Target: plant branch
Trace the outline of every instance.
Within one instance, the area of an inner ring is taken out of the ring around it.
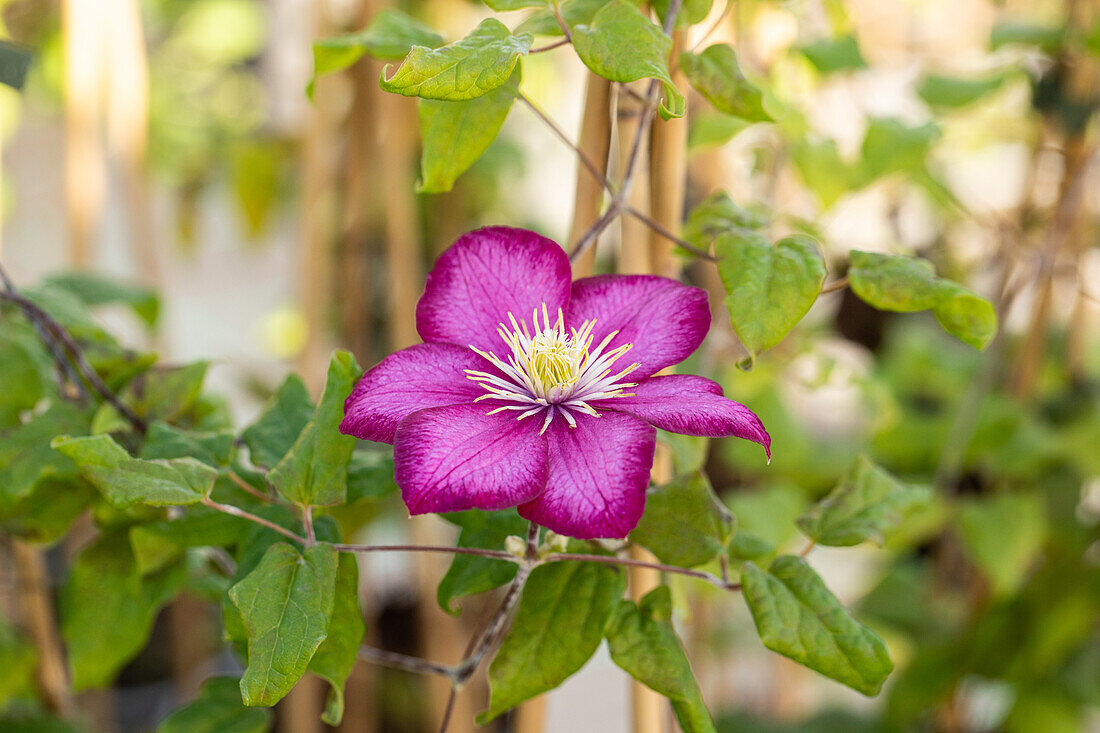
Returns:
[[[146,424],[110,390],[87,361],[79,346],[66,329],[44,310],[12,288],[6,274],[3,277],[6,290],[0,292],[0,300],[5,300],[14,304],[35,324],[40,327],[36,329],[54,354],[56,359],[57,351],[52,347],[57,344],[67,352],[72,363],[85,382],[107,402],[113,406],[138,432],[144,434],[147,428]]]
[[[518,564],[523,562],[510,552],[477,548],[455,547],[440,545],[368,545],[346,544],[334,544],[335,549],[341,552],[358,553],[385,552],[418,552],[471,555],[514,562]]]
[[[306,504],[302,506],[302,518],[306,531],[306,536],[309,545],[317,544],[312,512],[313,508],[311,504]]]
[[[575,553],[556,553],[546,557],[540,562],[577,561],[636,567],[642,567],[703,580],[725,590],[736,591],[741,589],[741,583],[732,583],[720,577],[708,572],[689,569],[676,566],[623,557]]]
[[[650,83],[645,97],[646,103],[632,143],[623,176],[616,193],[605,212],[578,240],[570,254],[570,261],[574,262],[597,241],[600,235],[621,212],[628,210],[627,202],[637,174],[643,148],[643,141],[647,139],[657,107],[661,84],[660,80],[652,79]],[[671,34],[683,0],[670,0],[663,27],[665,34]]]
[[[278,500],[267,494],[260,491],[249,483],[234,471],[230,470],[226,474],[229,479],[247,493],[267,503],[272,503]]]
[[[521,92],[517,92],[517,97],[522,102],[543,122],[549,127],[556,137],[575,153],[582,164],[589,172],[610,194],[614,195],[614,190],[611,183],[595,164],[566,134],[553,120],[538,107],[534,103],[531,99]]]
[[[675,246],[688,252],[701,259],[712,262],[717,262],[718,258],[706,251],[693,245],[678,237],[653,218],[646,214],[630,206],[625,206],[624,212],[640,220],[658,234],[672,242]]]
[[[398,670],[421,674],[432,674],[446,677],[453,681],[456,673],[455,667],[437,663],[417,657],[368,646],[361,646],[358,653],[358,658],[368,662]]]
[[[202,504],[218,511],[250,521],[277,532],[305,546],[315,543],[304,537],[273,522],[234,506],[220,503],[213,500],[206,496],[201,499]]]
[[[552,2],[551,6],[553,14],[558,24],[564,35],[564,38],[567,43],[571,42],[571,31],[561,12],[558,2]]]
[[[846,288],[849,284],[849,280],[847,276],[845,276],[829,284],[823,286],[819,294],[822,295],[832,293]]]
[[[520,566],[500,605],[487,624],[472,651],[456,668],[455,688],[461,688],[477,670],[481,663],[489,653],[493,651],[502,639],[508,628],[512,611],[520,599],[523,588],[531,572],[535,568],[535,563],[525,563]]]
[[[569,44],[571,40],[568,38],[564,38],[554,42],[550,43],[543,46],[530,49],[529,54],[533,54],[545,52]]]

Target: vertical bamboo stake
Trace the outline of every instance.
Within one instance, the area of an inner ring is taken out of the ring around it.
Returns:
[[[49,710],[65,717],[71,716],[75,709],[64,653],[58,632],[47,568],[42,551],[19,540],[13,540],[11,544],[18,585],[20,589],[19,600],[23,624],[38,653],[37,677],[40,691]]]
[[[578,144],[580,151],[588,157],[602,174],[606,176],[611,140],[611,82],[586,70],[586,92]],[[602,183],[595,178],[578,159],[573,217],[569,238],[570,243],[578,241],[585,231],[599,218],[604,194]],[[593,245],[573,266],[575,276],[591,275],[595,270],[596,249]]]
[[[651,129],[651,161],[650,188],[651,216],[669,231],[676,233],[680,230],[683,218],[687,175],[687,154],[688,118],[686,113],[682,118],[655,122]],[[681,268],[680,261],[674,254],[674,244],[654,231],[650,231],[650,248],[653,273],[669,277],[678,277]],[[684,46],[684,32],[680,30],[673,33],[672,59],[677,59]],[[686,79],[677,66],[672,80],[680,88],[686,88]]]
[[[416,101],[393,94],[383,94],[380,101],[381,131],[381,166],[387,177],[384,190],[386,247],[388,269],[390,346],[394,351],[419,342],[415,324],[415,308],[424,280],[421,236],[418,222],[415,178],[418,123]],[[420,635],[426,657],[434,659],[461,659],[465,642],[465,630],[463,622],[433,610],[436,585],[446,569],[447,559],[422,553],[416,557],[416,584],[424,612],[421,616]],[[410,517],[410,537],[415,544],[439,544],[445,541],[442,524],[435,516]],[[473,733],[476,729],[473,722],[477,709],[468,691],[457,696],[449,730],[453,733]],[[450,684],[441,678],[433,677],[426,680],[428,704],[433,720],[441,720],[450,692]]]
[[[155,287],[160,284],[146,168],[149,104],[149,86],[148,67],[139,0],[109,0],[114,6],[110,15],[112,22],[104,26],[110,37],[104,48],[107,65],[107,130],[110,146],[120,159],[129,229],[130,248],[139,273],[146,284]]]
[[[101,23],[106,21],[96,0],[62,0],[62,29],[64,54],[65,136],[64,181],[67,219],[70,238],[70,264],[79,268],[87,267],[91,259],[92,240],[99,221],[105,195],[105,165],[99,138],[99,125],[102,85]]]
[[[311,110],[302,148],[302,189],[299,263],[301,304],[308,328],[307,342],[298,366],[306,383],[315,388],[320,385],[325,370],[328,342],[327,334],[329,297],[335,274],[333,258],[334,204],[332,185],[334,174],[334,124],[329,93],[334,79],[320,78],[316,84],[314,105]],[[317,38],[324,34],[327,23],[328,1],[320,0],[315,6],[314,20]]]
[[[647,82],[636,87],[639,94],[635,96],[628,93],[626,85],[620,86],[617,91],[616,110],[617,148],[620,179],[630,157],[632,145],[645,109],[644,95],[648,86]],[[620,239],[619,270],[625,273],[646,273],[653,272],[649,244],[650,229],[635,217],[624,215],[620,217]],[[644,154],[639,161],[633,187],[629,196],[629,205],[637,211],[649,212],[649,164]]]

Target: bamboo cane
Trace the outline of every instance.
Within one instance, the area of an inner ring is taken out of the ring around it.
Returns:
[[[578,144],[579,150],[594,163],[600,173],[606,176],[611,140],[611,82],[586,70],[586,91]],[[599,217],[604,194],[602,185],[578,160],[577,167],[573,217],[568,242],[576,242]],[[591,275],[595,268],[596,248],[592,247],[573,264],[575,276]]]

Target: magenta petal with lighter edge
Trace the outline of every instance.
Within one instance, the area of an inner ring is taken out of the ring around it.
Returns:
[[[634,347],[620,359],[626,363],[638,362],[641,366],[630,375],[631,382],[649,376],[664,368],[678,363],[695,351],[706,336],[710,323],[710,309],[705,291],[659,276],[635,275],[622,276],[602,275],[574,281],[566,319],[567,326],[578,327],[585,321],[595,318],[594,343],[598,344],[611,332],[620,331],[607,347],[612,348],[629,342]]]
[[[532,501],[519,507],[519,515],[561,534],[580,539],[607,538],[624,538],[637,524],[642,515],[655,447],[655,430],[643,421],[623,413],[606,412],[599,418],[582,414],[577,416],[575,429],[559,419],[552,422],[547,432],[550,470],[545,491]]]
[[[450,344],[419,344],[391,354],[365,373],[345,402],[345,416],[340,426],[340,432],[368,440],[392,443],[398,423],[412,413],[426,408],[472,402],[486,392],[481,386],[467,378],[464,369],[492,370],[487,362],[468,348]]]
[[[601,401],[592,405],[598,410],[611,409],[634,415],[663,430],[688,435],[711,437],[738,437],[755,442],[763,446],[770,460],[770,437],[759,418],[745,406],[723,396],[721,386],[711,380],[691,375],[668,375],[654,377],[644,381],[629,390],[633,395]]]
[[[472,509],[497,510],[517,505],[535,498],[544,488],[548,476],[547,440],[538,433],[539,426],[535,420],[517,420],[514,413],[486,415],[486,406],[469,404],[432,408],[414,413],[401,422],[396,432],[394,453],[395,479],[411,514],[457,511]]]
[[[504,227],[489,227],[465,234],[440,256],[427,279],[424,293],[418,303],[416,313],[418,333],[427,342],[449,342],[464,346],[472,345],[484,350],[500,350],[503,342],[497,332],[498,324],[509,324],[508,313],[530,324],[533,312],[545,304],[551,317],[567,304],[570,292],[571,272],[568,257],[558,244],[531,231]]]

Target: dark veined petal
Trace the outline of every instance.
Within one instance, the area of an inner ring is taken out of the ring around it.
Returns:
[[[340,427],[340,432],[367,440],[392,443],[398,423],[412,413],[426,408],[471,402],[486,393],[485,389],[467,377],[463,369],[492,370],[486,361],[468,348],[450,344],[419,344],[391,354],[365,373],[345,402],[345,415]]]
[[[594,344],[599,344],[611,331],[619,332],[606,348],[611,349],[625,343],[633,344],[633,348],[616,362],[616,367],[636,362],[641,366],[630,375],[631,382],[649,376],[666,367],[679,363],[697,349],[709,330],[711,316],[706,292],[665,277],[642,275],[603,275],[576,280],[573,284],[566,320],[567,326],[578,327],[585,321],[595,318]]]
[[[558,244],[534,232],[509,227],[488,227],[465,234],[440,256],[427,279],[424,293],[418,303],[416,315],[418,332],[425,342],[446,342],[499,352],[505,346],[497,332],[498,324],[509,324],[508,313],[530,324],[534,310],[546,306],[552,319],[560,308],[564,308],[569,298],[571,273],[568,257]]]
[[[608,411],[598,418],[583,414],[576,415],[576,427],[572,428],[559,416],[555,417],[546,434],[549,450],[549,474],[545,491],[519,508],[520,515],[560,534],[581,539],[604,538],[623,538],[636,526],[643,512],[655,447],[655,430],[643,421],[627,414]]]
[[[711,380],[691,375],[669,375],[650,378],[627,390],[634,395],[601,401],[592,405],[598,410],[610,409],[634,415],[661,429],[681,434],[710,437],[737,437],[752,441],[763,446],[770,460],[770,437],[759,418],[745,406],[723,396],[721,386]]]
[[[396,431],[394,454],[395,478],[411,515],[472,509],[499,510],[529,501],[543,491],[547,478],[547,441],[539,432],[540,422],[536,416],[517,421],[514,411],[487,415],[492,407],[480,403],[431,408],[414,413],[401,422]]]

